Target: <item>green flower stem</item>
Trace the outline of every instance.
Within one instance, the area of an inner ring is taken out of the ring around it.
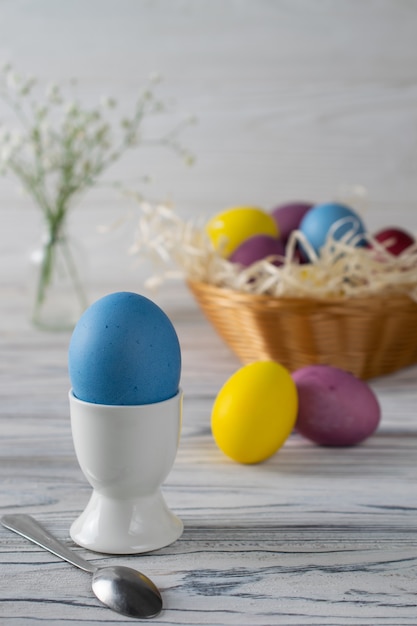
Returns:
[[[42,213],[47,229],[48,239],[44,246],[35,304],[35,315],[39,314],[54,275],[55,264],[60,260],[67,265],[68,276],[72,278],[74,288],[82,303],[86,300],[65,235],[65,224],[68,213],[86,192],[103,180],[103,175],[128,152],[144,145],[158,145],[172,150],[190,164],[190,156],[177,140],[179,135],[191,120],[179,124],[171,131],[150,141],[142,134],[142,125],[145,119],[163,111],[165,107],[155,98],[151,85],[139,96],[130,112],[121,118],[117,112],[109,112],[115,109],[117,103],[113,98],[96,108],[84,107],[75,99],[66,103],[57,84],[47,89],[43,97],[34,78],[25,79],[15,74],[9,64],[0,73],[0,99],[14,112],[19,129],[12,131],[3,126],[0,130],[0,174],[12,173],[21,183],[24,189]],[[57,258],[57,249],[62,253],[63,259]]]
[[[87,307],[88,303],[85,291],[82,282],[79,277],[78,269],[73,257],[67,238],[65,237],[62,242],[62,248],[67,267],[74,289],[77,294],[78,299],[83,309]]]
[[[57,261],[58,248],[60,248],[68,275],[69,276],[80,304],[81,309],[87,308],[88,303],[85,291],[72,253],[65,232],[65,212],[57,219],[48,223],[48,227],[47,240],[43,247],[43,253],[36,291],[34,307],[33,320],[35,323],[40,314],[41,309],[46,299],[48,290],[52,283],[54,268]]]

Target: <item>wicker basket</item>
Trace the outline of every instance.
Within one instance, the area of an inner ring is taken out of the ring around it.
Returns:
[[[317,301],[299,298],[277,298],[260,295],[247,294],[194,281],[188,281],[188,286],[202,310],[219,334],[244,364],[257,360],[268,359],[276,360],[292,371],[309,364],[328,364],[350,371],[358,377],[368,379],[390,373],[417,362],[417,303],[405,295],[358,298],[335,301]]]

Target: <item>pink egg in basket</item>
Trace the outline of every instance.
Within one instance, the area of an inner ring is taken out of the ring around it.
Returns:
[[[258,261],[268,258],[276,265],[282,264],[285,256],[285,246],[282,240],[268,235],[255,235],[243,241],[235,251],[230,255],[229,260],[234,263],[247,267]]]
[[[313,207],[312,203],[300,201],[295,202],[291,202],[279,205],[272,209],[271,214],[277,224],[281,239],[286,242],[293,231],[298,229],[301,222],[306,213]]]

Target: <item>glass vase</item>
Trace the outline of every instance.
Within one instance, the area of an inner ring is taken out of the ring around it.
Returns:
[[[85,269],[85,256],[79,246],[69,235],[65,227],[61,227],[57,233],[45,232],[40,245],[31,255],[32,275],[30,292],[32,301],[31,320],[34,326],[44,330],[57,331],[72,330],[88,304],[84,286],[83,273]]]

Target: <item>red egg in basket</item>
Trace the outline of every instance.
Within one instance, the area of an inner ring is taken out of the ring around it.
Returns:
[[[385,228],[379,231],[373,236],[375,240],[379,242],[388,252],[394,256],[399,256],[402,252],[415,243],[414,237],[410,233],[400,228],[393,227],[389,228]]]

